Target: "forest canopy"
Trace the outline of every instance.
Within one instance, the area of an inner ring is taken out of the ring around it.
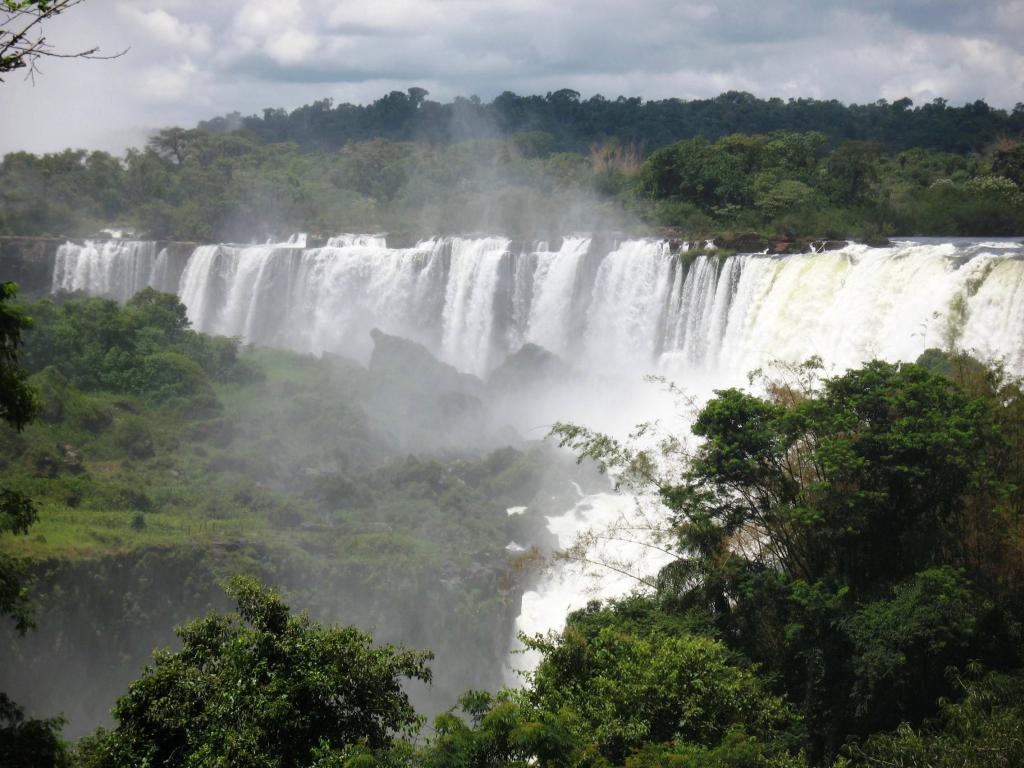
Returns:
[[[693,429],[704,441],[684,456],[677,441],[663,442],[670,471],[661,474],[647,452],[568,424],[554,430],[566,446],[619,471],[624,484],[654,492],[666,513],[665,544],[676,556],[661,570],[650,589],[573,612],[561,632],[524,638],[540,662],[519,689],[469,691],[425,731],[399,684],[402,678],[429,678],[428,654],[373,644],[368,634],[295,615],[277,594],[248,577],[228,585],[238,611],[213,613],[179,628],[180,650],[156,652],[155,661],[123,694],[114,711],[116,725],[82,740],[66,759],[81,766],[159,765],[362,766],[466,766],[802,768],[809,766],[1012,766],[1020,760],[1024,570],[1020,553],[1024,398],[1019,381],[964,355],[929,349],[915,364],[875,362],[826,378],[815,360],[765,384],[760,393],[722,389],[700,410]],[[155,345],[201,361],[207,352],[175,318],[173,298],[146,292],[123,310],[121,350]],[[388,470],[392,479],[451,476],[408,461]],[[87,390],[136,385],[74,378],[89,350],[61,373]],[[40,316],[41,331],[58,338],[64,311]],[[238,378],[234,360],[209,376]],[[65,417],[43,409],[42,419],[78,418],[81,408]],[[357,489],[351,481],[335,491],[350,498]],[[57,363],[28,357],[31,366]]]
[[[71,150],[39,156],[23,152],[8,154],[0,164],[0,234],[86,237],[110,226],[161,239],[249,242],[296,232],[387,231],[411,238],[486,230],[521,237],[538,237],[574,231],[616,230],[644,234],[663,227],[691,237],[752,230],[778,237],[865,238],[894,235],[1014,235],[1024,231],[1024,107],[1006,113],[981,102],[954,108],[940,100],[914,108],[907,100],[848,106],[833,101],[761,99],[739,92],[699,101],[581,98],[572,90],[525,98],[505,93],[489,103],[460,98],[446,105],[427,100],[425,90],[413,88],[408,93],[394,92],[364,107],[322,101],[292,111],[266,110],[262,116],[217,118],[192,129],[167,127],[121,157],[98,151]]]

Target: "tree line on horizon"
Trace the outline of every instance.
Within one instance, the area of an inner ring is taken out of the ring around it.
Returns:
[[[576,90],[562,89],[541,95],[518,95],[507,90],[488,103],[476,97],[457,97],[446,103],[429,100],[427,90],[415,86],[404,92],[395,90],[366,105],[336,104],[329,97],[294,109],[266,108],[262,114],[243,116],[239,111],[198,123],[197,128],[215,133],[242,131],[266,143],[292,142],[305,150],[335,150],[350,142],[379,138],[447,145],[471,138],[497,138],[523,132],[540,131],[552,135],[554,151],[585,153],[593,146],[614,139],[645,154],[678,141],[702,136],[712,141],[733,134],[759,134],[777,131],[822,132],[831,148],[849,140],[875,141],[883,152],[896,153],[916,147],[960,154],[982,152],[999,139],[1024,133],[1024,102],[1009,110],[994,108],[981,99],[955,107],[942,97],[917,106],[910,98],[864,104],[845,104],[839,100],[759,98],[747,92],[729,91],[712,98],[644,100],[638,97],[606,98],[599,94],[584,100]]]
[[[762,100],[736,92],[700,102],[580,99],[574,91],[559,91],[544,97],[501,96],[489,103],[463,99],[444,105],[426,100],[423,89],[394,92],[363,108],[321,102],[292,111],[268,110],[263,117],[220,117],[192,129],[166,128],[151,136],[145,147],[118,155],[74,149],[39,156],[23,152],[7,154],[0,163],[0,234],[87,237],[106,227],[129,229],[142,238],[250,242],[297,232],[385,231],[414,237],[485,231],[526,238],[604,230],[646,235],[663,227],[692,238],[751,231],[786,240],[802,237],[865,238],[898,235],[1017,235],[1024,231],[1024,109],[996,110],[983,102],[953,108],[940,101],[912,109],[908,101],[848,107],[837,102]]]

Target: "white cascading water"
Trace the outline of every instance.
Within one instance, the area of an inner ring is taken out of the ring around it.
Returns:
[[[335,236],[329,238],[326,243],[327,247],[368,246],[378,248],[386,248],[386,235],[371,235],[347,233]]]
[[[125,302],[141,289],[151,287],[166,291],[176,291],[176,286],[170,284],[166,249],[157,249],[156,243],[141,241],[111,240],[107,241],[86,241],[81,245],[70,242],[60,246],[57,251],[52,281],[52,292],[57,293],[81,292]]]
[[[573,302],[580,269],[591,241],[585,238],[566,238],[559,251],[537,251],[532,286],[532,296],[525,311],[527,319],[524,340],[538,345],[560,356],[565,356],[570,352]]]
[[[775,359],[800,360],[816,354],[840,370],[871,357],[912,360],[929,346],[942,346],[954,336],[963,347],[984,356],[1003,358],[1013,372],[1024,373],[1024,350],[1019,338],[1024,310],[1024,249],[1019,243],[899,242],[886,249],[855,245],[823,254],[729,256],[673,254],[664,240],[630,240],[603,249],[587,238],[565,238],[555,250],[546,243],[518,246],[503,238],[440,238],[405,248],[389,248],[383,236],[341,235],[322,248],[303,248],[298,244],[201,246],[192,253],[176,288],[196,329],[314,353],[329,352],[365,358],[370,349],[368,331],[374,327],[423,342],[438,356],[463,371],[484,375],[527,341],[535,343],[594,373],[620,373],[631,365],[630,376],[654,373],[706,379],[712,384],[740,382],[748,371]],[[161,253],[150,243],[113,241],[60,246],[53,276],[54,292],[81,291],[125,300],[145,285],[167,288]]]
[[[381,236],[343,235],[319,249],[287,245],[198,247],[186,265],[177,289],[196,329],[305,352],[332,352],[367,360],[372,327],[418,341],[460,370],[483,376],[528,341],[553,351],[604,387],[583,414],[569,410],[565,418],[583,419],[596,428],[618,430],[641,419],[664,416],[664,401],[636,385],[648,373],[666,375],[700,398],[716,387],[744,384],[747,372],[775,361],[800,362],[815,354],[837,372],[871,358],[912,361],[927,348],[954,343],[987,359],[1001,359],[1012,373],[1024,375],[1024,246],[1018,242],[899,242],[882,249],[853,244],[835,252],[782,256],[673,253],[665,240],[630,240],[606,246],[585,238],[566,238],[555,248],[546,243],[515,245],[505,238],[438,238],[407,248],[389,248]],[[158,255],[144,244],[62,246],[54,273],[54,291],[83,291],[125,299],[143,285],[160,285]],[[596,578],[588,569],[568,564],[551,571],[524,598],[518,628],[528,634],[561,628],[567,610],[582,607],[588,598],[619,595],[634,582],[612,570]],[[602,493],[586,497],[563,515],[549,518],[549,529],[567,547],[584,528],[630,530],[636,510],[631,497]],[[627,556],[641,576],[655,572],[666,556],[621,540],[597,542],[593,558]]]

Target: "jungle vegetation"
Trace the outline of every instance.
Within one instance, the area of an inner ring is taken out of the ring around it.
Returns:
[[[511,448],[477,460],[397,458],[373,437],[374,411],[359,392],[372,372],[340,362],[249,350],[191,331],[177,298],[146,290],[123,306],[101,299],[64,298],[6,307],[21,348],[8,362],[7,389],[33,405],[5,431],[3,486],[34,509],[0,538],[9,573],[30,589],[2,605],[11,632],[26,629],[31,596],[38,629],[5,651],[5,664],[43,675],[31,649],[73,604],[97,615],[95,649],[111,643],[101,613],[113,602],[141,623],[180,622],[175,648],[158,651],[148,668],[122,667],[113,724],[71,744],[61,741],[59,719],[33,720],[6,698],[0,738],[5,764],[108,766],[712,766],[724,768],[836,766],[1012,766],[1020,763],[1024,683],[1024,561],[1020,549],[1024,469],[1024,390],[1006,371],[956,352],[929,350],[915,363],[872,362],[836,375],[825,375],[817,361],[766,376],[756,391],[722,389],[701,410],[692,429],[703,440],[694,450],[668,435],[658,455],[572,425],[557,425],[553,434],[585,461],[618,470],[622,482],[655,495],[666,520],[663,541],[676,555],[646,590],[572,613],[563,632],[525,639],[541,661],[520,689],[470,688],[455,707],[424,722],[403,683],[443,675],[445,665],[465,663],[465,649],[444,649],[437,659],[292,610],[289,604],[323,613],[324,588],[282,594],[262,584],[333,565],[325,581],[356,590],[369,579],[424,620],[459,621],[477,648],[503,623],[501,567],[482,589],[479,562],[508,562],[500,549],[520,523],[502,508],[524,488],[541,488],[538,454]],[[189,591],[209,613],[191,621],[159,607],[168,589]],[[57,556],[45,566],[57,593],[32,595],[27,566]],[[344,401],[313,395],[327,382],[350,392]],[[132,650],[122,645],[91,661],[105,664]],[[196,534],[211,544],[195,566]],[[223,578],[231,603],[213,594]],[[260,477],[259,496],[244,493]],[[290,431],[295,444],[274,443]]]
[[[297,232],[387,231],[405,238],[486,230],[526,238],[583,230],[647,232],[663,227],[693,237],[750,230],[777,237],[867,238],[892,235],[1017,235],[1024,231],[1024,109],[997,110],[982,102],[955,108],[940,100],[914,108],[907,99],[861,106],[810,100],[762,100],[740,92],[700,101],[583,100],[572,90],[525,98],[506,93],[487,104],[465,98],[446,104],[429,101],[423,88],[392,93],[364,107],[322,101],[292,111],[266,110],[262,116],[217,118],[194,128],[166,128],[122,156],[71,149],[41,156],[11,152],[0,163],[0,234],[85,237],[104,227],[127,228],[146,238],[247,242]]]
[[[431,713],[432,701],[454,701],[466,687],[498,686],[517,604],[516,561],[504,550],[510,539],[527,543],[543,517],[508,516],[505,508],[543,495],[537,510],[560,503],[545,481],[554,466],[567,463],[544,446],[505,433],[488,444],[484,406],[472,394],[431,387],[425,366],[448,370],[417,345],[396,338],[365,367],[346,359],[242,348],[236,340],[195,333],[177,297],[145,289],[124,305],[98,298],[60,297],[4,306],[22,345],[5,347],[17,361],[4,379],[11,424],[0,430],[0,484],[4,506],[0,542],[0,609],[13,620],[0,624],[1,688],[32,711],[65,713],[72,737],[104,720],[119,691],[140,671],[155,645],[174,642],[173,625],[229,605],[218,584],[239,572],[273,583],[315,617],[345,616],[384,639],[410,639],[453,661],[414,701]],[[463,407],[478,437],[470,444],[456,427]],[[420,366],[415,388],[390,372]]]
[[[504,547],[540,535],[542,505],[533,519],[507,516],[506,506],[551,496],[544,477],[553,452],[524,441],[458,451],[484,405],[458,392],[465,411],[429,421],[445,392],[395,384],[386,366],[255,349],[194,332],[178,299],[146,289],[123,305],[97,298],[55,297],[20,305],[7,283],[0,294],[0,650],[5,684],[44,692],[31,705],[0,694],[0,764],[15,766],[457,766],[795,768],[1016,766],[1024,760],[1024,556],[1024,392],[1006,370],[953,351],[930,350],[914,363],[867,362],[855,370],[825,376],[816,361],[765,379],[757,390],[720,390],[695,419],[696,450],[668,435],[660,457],[569,424],[554,428],[558,442],[658,499],[666,522],[662,543],[676,555],[646,590],[574,612],[561,633],[524,639],[541,660],[519,689],[501,689],[505,647],[526,567]],[[40,157],[16,152],[0,162],[0,233],[85,236],[115,224],[158,239],[245,240],[292,231],[386,230],[408,234],[491,229],[530,237],[575,228],[669,228],[686,235],[751,229],[775,235],[1021,234],[1024,219],[1022,113],[968,106],[764,101],[739,93],[699,102],[581,99],[574,92],[439,105],[415,88],[363,107],[327,104],[163,130],[124,156],[70,150]],[[66,729],[56,701],[88,689],[71,722],[116,699],[108,726],[86,735]],[[459,705],[428,717],[417,705],[418,687],[430,680]],[[321,619],[339,615],[376,630],[371,634]],[[413,637],[421,650],[395,645],[397,637]],[[428,450],[424,435],[448,436]]]

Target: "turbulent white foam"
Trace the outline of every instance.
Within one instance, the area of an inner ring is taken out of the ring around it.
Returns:
[[[386,236],[382,235],[370,235],[346,233],[329,238],[326,244],[328,247],[365,246],[377,248],[386,248]]]
[[[589,563],[578,560],[565,561],[548,570],[534,588],[524,593],[515,629],[529,637],[562,629],[568,612],[584,607],[591,600],[621,596],[638,587],[670,559],[668,554],[651,546],[650,523],[634,497],[608,492],[585,496],[563,515],[548,517],[548,530],[557,537],[559,548],[566,549],[576,545],[581,535],[592,537],[586,552]],[[539,660],[534,653],[516,652],[511,659],[508,681],[513,684],[518,678],[517,671],[532,669]],[[602,567],[595,567],[590,563],[603,563]]]

